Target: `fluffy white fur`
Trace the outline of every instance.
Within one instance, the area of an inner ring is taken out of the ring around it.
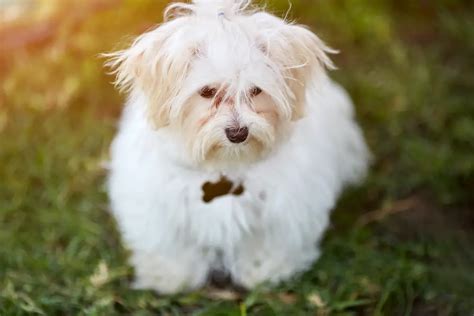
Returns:
[[[117,85],[130,93],[117,136],[112,144],[109,189],[112,208],[127,247],[131,250],[131,264],[135,267],[136,287],[154,289],[161,293],[171,293],[198,288],[204,284],[210,269],[224,269],[230,273],[234,282],[249,288],[266,281],[276,283],[308,268],[319,256],[317,245],[328,224],[330,211],[344,186],[360,180],[367,170],[368,152],[360,130],[354,120],[352,104],[345,91],[326,76],[324,69],[334,67],[325,53],[332,52],[319,38],[307,29],[251,7],[248,2],[239,0],[196,0],[191,3],[176,3],[168,7],[163,24],[137,38],[130,48],[111,54],[109,65],[117,72]],[[223,195],[207,203],[203,202],[202,183],[218,179],[222,175],[245,187],[243,195]],[[248,138],[240,143],[232,143],[226,136],[225,128],[248,126]],[[202,97],[203,86],[213,91],[212,96]]]

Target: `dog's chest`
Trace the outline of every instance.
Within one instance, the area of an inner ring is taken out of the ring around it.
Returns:
[[[267,193],[261,185],[249,180],[220,176],[196,179],[181,183],[186,187],[180,192],[187,192],[181,198],[182,203],[177,212],[182,212],[182,222],[175,224],[182,226],[183,230],[190,234],[190,238],[204,245],[215,246],[223,243],[230,243],[241,238],[244,232],[258,226],[262,220],[262,216],[266,208],[266,197]]]

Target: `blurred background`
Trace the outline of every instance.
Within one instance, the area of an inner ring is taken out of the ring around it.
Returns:
[[[329,315],[473,315],[474,308],[474,2],[457,0],[293,0],[289,17],[307,25],[331,46],[340,50],[333,58],[338,68],[330,75],[348,89],[357,106],[357,114],[375,158],[369,178],[364,185],[346,192],[332,216],[333,223],[323,243],[323,255],[311,271],[274,289],[260,288],[246,294],[213,289],[172,297],[159,297],[150,292],[128,290],[132,271],[126,264],[127,253],[121,246],[113,221],[107,212],[107,198],[104,192],[105,171],[103,167],[122,106],[123,97],[114,91],[99,54],[125,47],[133,37],[160,22],[166,0],[0,0],[0,315],[103,315],[126,314],[149,315]],[[267,1],[268,10],[283,17],[290,5],[286,0]]]

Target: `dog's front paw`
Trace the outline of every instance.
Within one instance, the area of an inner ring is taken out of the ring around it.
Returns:
[[[135,279],[131,286],[135,289],[150,289],[155,291],[160,294],[172,294],[194,290],[202,286],[206,281],[208,267],[206,263],[198,257],[193,260],[189,256],[169,257],[152,254],[135,254],[132,258],[132,263],[135,269]]]
[[[279,252],[273,253],[268,251],[263,257],[262,253],[247,253],[239,259],[234,268],[232,275],[232,279],[238,284],[246,288],[253,288],[264,283],[268,283],[274,285],[282,281],[287,280],[301,272],[305,271],[315,261],[318,256],[318,252],[315,248],[308,251],[303,251],[297,255],[296,253],[287,256]]]
[[[138,290],[153,290],[159,294],[169,295],[181,292],[185,292],[193,290],[198,288],[203,284],[196,280],[189,280],[182,277],[172,277],[168,275],[159,275],[155,274],[153,275],[137,275],[134,280],[132,284],[132,288]]]
[[[233,280],[239,285],[248,289],[253,288],[264,283],[268,283],[275,284],[291,276],[293,269],[287,266],[282,262],[273,262],[270,260],[260,261],[262,260],[253,260],[251,261],[240,264],[238,270],[233,273]]]

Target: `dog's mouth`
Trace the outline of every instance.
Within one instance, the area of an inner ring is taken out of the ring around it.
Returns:
[[[245,141],[238,143],[234,143],[227,141],[223,143],[217,143],[212,145],[205,154],[204,161],[212,162],[214,163],[218,162],[239,163],[246,163],[255,161],[261,158],[265,149],[264,144],[255,137],[249,136]]]

